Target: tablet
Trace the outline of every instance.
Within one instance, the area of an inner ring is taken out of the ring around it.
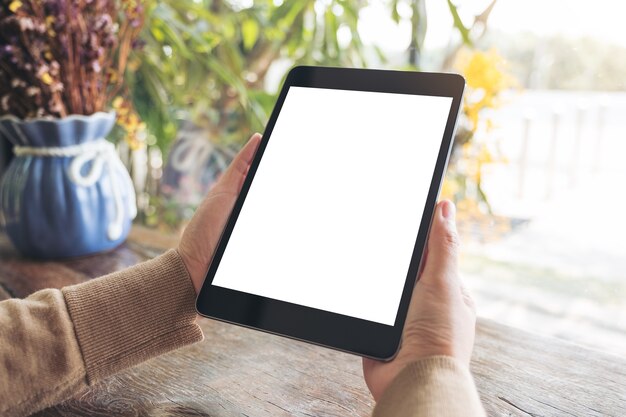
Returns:
[[[449,74],[316,67],[296,67],[290,71],[282,88],[258,149],[215,252],[196,305],[200,315],[377,359],[391,359],[398,349],[413,287],[416,280],[434,209],[448,158],[465,82],[461,75]]]

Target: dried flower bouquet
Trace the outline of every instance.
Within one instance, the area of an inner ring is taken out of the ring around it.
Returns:
[[[0,116],[11,115],[21,119],[46,117],[61,118],[72,114],[89,115],[106,109],[123,86],[123,78],[128,56],[134,46],[143,22],[143,7],[140,0],[2,0],[0,7]]]

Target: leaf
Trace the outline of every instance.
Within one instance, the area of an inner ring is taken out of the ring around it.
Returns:
[[[378,58],[381,62],[381,63],[386,64],[388,63],[388,59],[386,55],[380,47],[376,45],[374,45],[374,50]]]
[[[242,33],[243,43],[244,49],[248,51],[252,49],[256,43],[259,33],[259,26],[256,20],[249,18],[244,20],[242,24]]]
[[[209,59],[204,63],[210,70],[214,72],[223,83],[235,89],[238,93],[240,102],[247,103],[247,91],[243,85],[237,74],[230,68],[222,64],[219,60],[215,59]]]
[[[336,15],[333,12],[331,7],[328,7],[324,15],[325,32],[326,40],[326,50],[325,52],[328,56],[328,58],[335,59],[339,57],[340,51],[337,35],[338,28],[337,19]]]
[[[144,48],[134,51],[141,65],[135,76],[126,78],[137,108],[148,124],[151,134],[157,136],[160,146],[165,145],[173,134],[172,129],[181,118],[208,123],[223,137],[241,138],[242,133],[262,128],[275,101],[274,94],[264,92],[262,86],[267,74],[267,70],[253,71],[259,78],[259,91],[249,88],[250,82],[243,78],[258,60],[269,61],[260,66],[265,67],[275,60],[285,60],[289,62],[328,65],[363,65],[365,51],[358,33],[358,13],[369,4],[369,0],[325,0],[321,13],[316,13],[315,6],[317,0],[285,0],[278,2],[263,0],[251,2],[251,6],[243,9],[231,1],[197,0],[146,0],[145,26],[141,36],[145,44]],[[343,50],[338,49],[337,28],[348,25],[353,39]],[[335,15],[332,11],[332,6],[338,4],[345,12]],[[170,53],[164,55],[164,45]]]
[[[393,0],[391,3],[391,17],[394,22],[394,23],[398,24],[399,23],[401,18],[399,13],[398,10],[398,6],[399,0]]]
[[[281,24],[288,28],[292,25],[295,20],[309,7],[312,9],[313,5],[313,2],[306,0],[294,0],[287,2],[286,0],[280,8],[281,12],[277,16],[271,20]]]
[[[152,29],[151,30],[152,36],[159,42],[163,42],[164,38],[165,38],[164,34],[158,27],[154,26],[150,28]]]
[[[417,46],[421,52],[422,49],[426,34],[428,21],[425,6],[425,0],[413,0],[413,10],[416,28],[415,39]]]
[[[469,35],[469,30],[463,23],[458,13],[457,6],[453,4],[451,0],[447,0],[448,5],[454,21],[454,26],[460,33],[464,43],[471,46],[473,43]]]

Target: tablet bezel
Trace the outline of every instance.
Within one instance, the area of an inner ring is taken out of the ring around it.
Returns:
[[[196,303],[197,313],[203,316],[356,354],[376,359],[388,360],[394,357],[399,347],[413,286],[416,281],[434,210],[448,160],[465,82],[464,78],[457,74],[299,66],[292,69],[287,76],[269,120],[260,144],[238,197],[221,236]],[[423,213],[394,325],[387,325],[212,285],[212,282],[266,147],[290,86],[451,97],[452,101]]]

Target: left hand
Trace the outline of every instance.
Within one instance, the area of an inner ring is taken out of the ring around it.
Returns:
[[[178,247],[178,251],[191,277],[196,293],[199,293],[214,252],[231,211],[239,194],[250,165],[261,140],[261,135],[256,132],[237,155],[228,168],[208,194],[198,208],[184,232]]]

